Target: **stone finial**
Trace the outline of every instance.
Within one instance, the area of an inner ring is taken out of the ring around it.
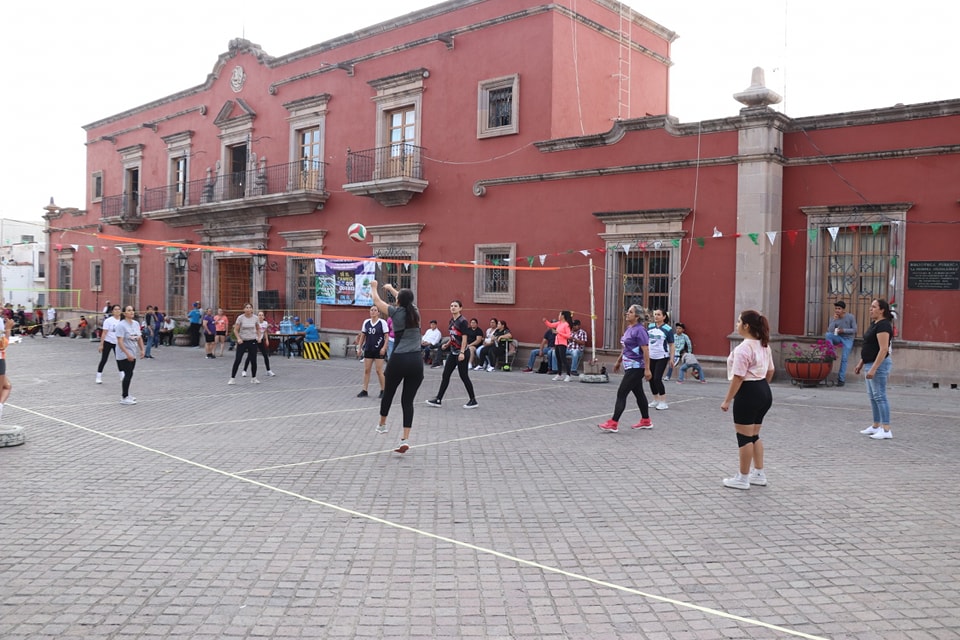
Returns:
[[[751,85],[742,92],[734,94],[733,98],[747,107],[766,107],[770,105],[779,103],[782,99],[780,95],[764,86],[765,79],[764,70],[760,67],[755,67],[752,72]]]

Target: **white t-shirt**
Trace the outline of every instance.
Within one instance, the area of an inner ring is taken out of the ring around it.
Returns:
[[[252,340],[257,340],[257,328],[259,324],[258,318],[252,315],[248,317],[244,314],[241,314],[236,321],[238,328],[237,332],[241,341]]]
[[[116,327],[122,321],[111,315],[104,321],[102,329],[104,337],[104,341],[116,345]]]
[[[117,322],[114,330],[116,338],[122,338],[124,348],[136,358],[139,356],[139,340],[141,336],[141,327],[138,321],[130,321],[122,320]],[[118,345],[116,352],[116,360],[127,360],[127,353]]]

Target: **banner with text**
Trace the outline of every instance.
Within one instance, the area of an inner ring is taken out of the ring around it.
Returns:
[[[317,279],[316,290],[316,304],[352,305],[370,307],[373,303],[370,284],[375,278],[376,263],[372,261],[358,261],[315,259],[315,267]]]

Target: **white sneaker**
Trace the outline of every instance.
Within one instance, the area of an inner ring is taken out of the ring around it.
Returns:
[[[260,384],[260,381],[256,378],[255,377],[250,380],[251,384]]]
[[[228,382],[228,385],[234,385],[235,383],[235,379],[231,378]]]
[[[882,428],[869,437],[872,439],[878,439],[876,440],[885,439],[892,439],[892,431],[888,430],[883,430]]]
[[[383,425],[378,424],[376,428],[376,433],[379,434],[384,434],[388,433],[389,429],[388,425],[385,424]]]
[[[136,400],[128,396],[121,399],[120,404],[127,405],[132,405],[136,404]]]
[[[658,402],[656,405],[656,410],[667,410],[669,407],[667,403],[665,402]]]
[[[738,474],[732,477],[724,479],[723,483],[725,487],[745,490],[750,490],[750,483],[746,477],[743,477]]]
[[[102,384],[102,375],[101,373],[97,373],[96,375],[95,384]]]
[[[272,370],[268,370],[267,373],[268,376],[272,377],[276,375]]]
[[[556,376],[552,378],[552,381],[561,381],[563,378],[564,377],[560,375],[556,375]]]
[[[764,471],[753,469],[750,473],[748,477],[748,481],[750,485],[767,486],[767,481]]]
[[[241,377],[245,377],[247,376],[247,372],[245,370],[241,372]]]
[[[880,427],[875,426],[871,426],[864,429],[859,432],[860,434],[869,435],[871,436],[882,430]]]
[[[656,408],[659,403],[657,400],[654,400],[648,404],[649,408]]]
[[[563,382],[569,382],[571,381],[571,377],[570,375],[566,375],[563,379]]]
[[[487,373],[488,372],[492,372],[496,370],[495,369],[493,366],[489,365],[486,368]]]

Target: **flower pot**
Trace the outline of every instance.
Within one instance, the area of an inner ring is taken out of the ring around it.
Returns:
[[[173,336],[174,345],[179,346],[186,347],[190,346],[190,336],[187,334],[177,334]]]
[[[797,361],[785,360],[785,367],[794,382],[803,386],[815,386],[828,377],[832,370],[832,361]]]

